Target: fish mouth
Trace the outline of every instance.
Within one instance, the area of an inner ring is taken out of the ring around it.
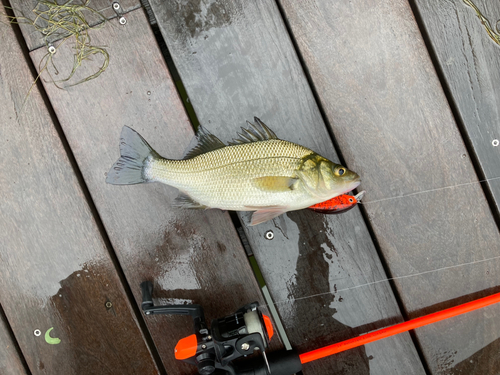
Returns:
[[[361,183],[361,180],[359,176],[351,182],[349,182],[346,190],[342,193],[340,194],[344,194],[353,190],[358,187]]]

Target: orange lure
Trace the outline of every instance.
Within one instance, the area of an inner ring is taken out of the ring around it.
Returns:
[[[354,196],[344,194],[333,198],[327,201],[322,202],[309,207],[308,208],[316,212],[327,214],[338,214],[343,213],[351,209],[361,200],[365,193],[365,191],[363,191]]]

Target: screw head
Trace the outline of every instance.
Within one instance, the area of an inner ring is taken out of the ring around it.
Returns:
[[[266,231],[265,235],[264,235],[267,240],[272,240],[274,238],[274,234],[272,230],[267,230],[269,231]]]
[[[124,18],[123,16],[119,18],[119,22],[121,25],[125,25],[127,21],[125,17]]]
[[[207,340],[212,340],[212,336],[208,335],[207,338]]]
[[[249,350],[250,346],[248,343],[244,343],[241,345],[241,349],[246,351]]]
[[[208,347],[204,344],[202,345],[201,346],[202,349],[206,349]]]

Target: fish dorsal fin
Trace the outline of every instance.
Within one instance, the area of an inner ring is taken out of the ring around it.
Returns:
[[[200,125],[197,132],[196,137],[198,141],[196,145],[185,155],[184,159],[190,159],[196,156],[225,147],[224,143],[214,135]]]
[[[238,138],[232,139],[234,140],[228,143],[230,145],[235,145],[260,141],[263,141],[271,139],[278,139],[275,133],[268,127],[258,118],[254,116],[255,125],[247,121],[249,127],[248,129],[242,128],[242,132],[238,134]]]

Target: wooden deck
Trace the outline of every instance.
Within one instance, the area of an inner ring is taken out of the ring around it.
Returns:
[[[105,46],[111,59],[107,70],[94,80],[60,89],[51,83],[45,71],[26,99],[43,55],[48,54],[41,35],[27,25],[0,24],[0,190],[3,198],[0,204],[0,374],[196,374],[196,368],[176,361],[173,352],[176,341],[193,333],[190,318],[177,316],[143,316],[139,283],[153,280],[157,303],[191,302],[203,305],[208,320],[230,314],[243,305],[258,300],[268,312],[266,301],[249,262],[238,229],[244,234],[266,282],[285,332],[273,340],[271,351],[289,345],[304,352],[404,320],[430,313],[500,291],[500,158],[496,140],[500,139],[500,47],[489,38],[475,12],[460,0],[434,2],[419,0],[294,1],[290,0],[174,1],[151,0],[145,10],[138,0],[119,1],[126,24],[120,24],[109,0],[95,0],[88,3],[111,19],[105,27],[91,32],[94,45]],[[106,173],[117,158],[120,129],[126,124],[140,132],[161,155],[180,159],[194,135],[192,122],[198,121],[225,142],[256,115],[262,119],[280,138],[299,143],[359,173],[366,193],[362,206],[341,215],[322,215],[302,209],[250,228],[248,212],[233,217],[218,210],[192,211],[171,207],[178,191],[159,183],[121,187],[105,184]],[[304,365],[304,375],[347,374],[500,374],[500,307],[496,305]],[[61,78],[69,74],[73,65],[73,46],[69,40],[53,56]],[[493,25],[500,16],[500,4],[478,0],[476,4]],[[73,83],[95,71],[103,62],[98,56],[78,70]],[[31,11],[37,1],[9,1],[17,15]],[[48,344],[43,335],[52,327],[51,336],[60,338],[60,344]]]

